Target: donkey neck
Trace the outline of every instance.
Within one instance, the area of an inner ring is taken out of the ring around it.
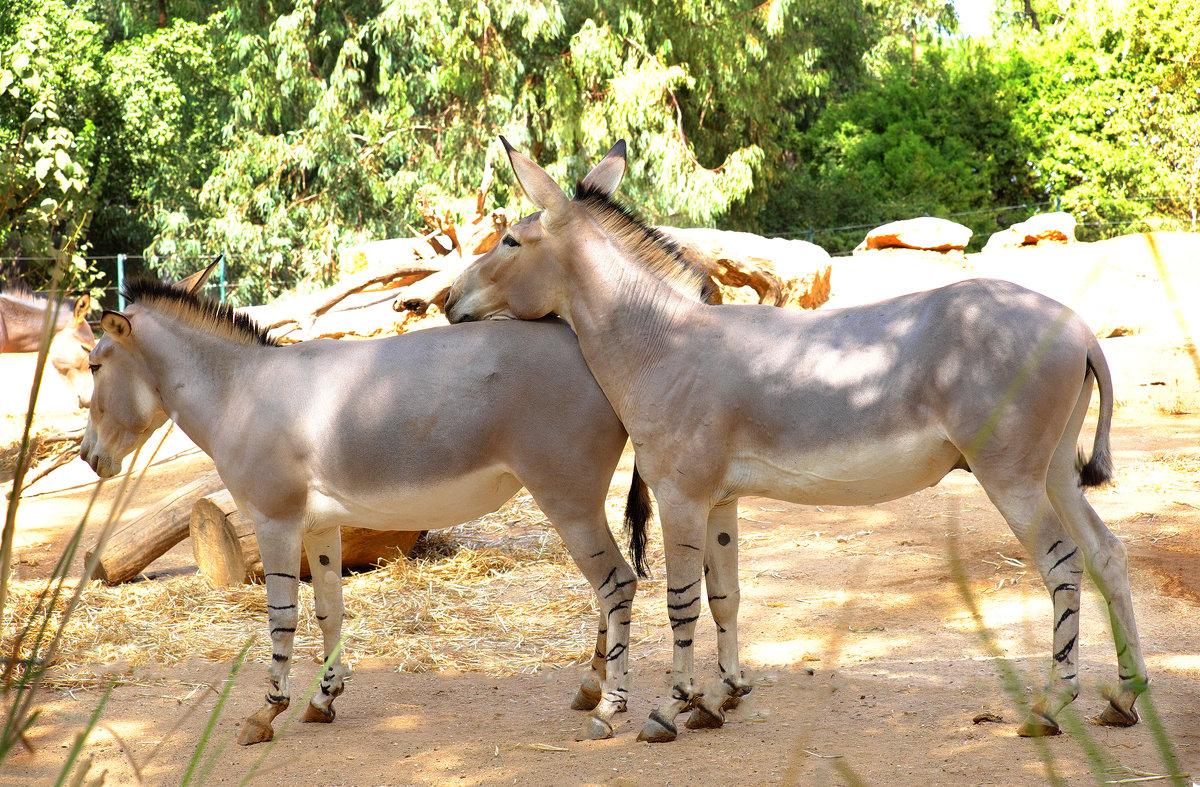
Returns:
[[[239,384],[243,370],[261,361],[261,354],[270,348],[244,344],[204,331],[170,316],[145,309],[134,324],[138,352],[154,385],[163,410],[202,450],[209,451],[210,433],[236,396],[253,398],[256,393],[244,391]]]
[[[572,325],[589,368],[623,422],[637,419],[637,407],[665,361],[680,352],[680,337],[688,335],[692,327],[703,322],[708,305],[698,302],[624,256],[614,244],[605,244],[605,255],[574,255],[565,318]]]

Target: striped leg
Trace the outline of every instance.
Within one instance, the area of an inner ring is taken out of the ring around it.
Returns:
[[[1115,693],[1105,692],[1110,705],[1093,721],[1106,726],[1131,726],[1137,723],[1138,715],[1134,707],[1137,698],[1147,687],[1148,675],[1136,626],[1130,589],[1126,548],[1107,528],[1075,484],[1057,483],[1049,486],[1050,498],[1072,540],[1079,545],[1081,567],[1096,584],[1107,605],[1117,654],[1119,688]]]
[[[578,740],[609,739],[613,734],[612,720],[616,713],[625,711],[629,692],[628,653],[632,603],[636,591],[637,577],[622,555],[608,527],[602,504],[607,487],[597,487],[594,500],[587,495],[575,494],[565,497],[559,494],[560,487],[544,488],[540,485],[528,488],[538,505],[555,526],[567,549],[596,594],[599,608],[597,643],[588,672],[572,705],[576,709],[587,709],[591,711]]]
[[[689,504],[667,505],[664,495],[659,495],[660,510],[667,567],[667,606],[674,639],[672,672],[675,679],[668,702],[652,712],[637,739],[642,741],[665,742],[674,740],[678,736],[674,721],[680,712],[692,706],[701,693],[694,681],[694,630],[700,611],[700,589],[704,559],[705,527],[708,511]]]
[[[710,608],[717,630],[719,676],[713,684],[696,703],[686,727],[694,729],[721,727],[724,722],[724,711],[736,707],[742,696],[749,693],[751,687],[740,669],[737,634],[737,619],[740,597],[738,570],[738,533],[737,500],[714,507],[708,520],[705,562],[705,582]]]
[[[272,660],[269,670],[269,690],[266,696],[266,704],[244,722],[238,741],[242,746],[272,740],[273,734],[272,721],[288,707],[290,700],[289,673],[298,614],[297,607],[300,554],[299,523],[270,520],[255,525],[256,536],[261,548],[267,594],[268,623],[272,645]]]
[[[1056,719],[1059,712],[1077,697],[1079,689],[1077,670],[1079,647],[1079,618],[1083,561],[1079,549],[1069,537],[1047,499],[1043,497],[1034,504],[1000,499],[997,504],[1038,570],[1052,601],[1053,617],[1051,674],[1044,696],[1034,704],[1028,717],[1018,729],[1018,734],[1025,737],[1055,735],[1060,732]]]
[[[340,528],[334,527],[321,532],[305,532],[303,542],[312,574],[315,613],[322,632],[326,667],[317,692],[311,699],[302,720],[306,722],[333,722],[335,715],[333,700],[342,693],[348,672],[343,664],[340,651],[331,659],[340,642],[344,612],[342,589]]]

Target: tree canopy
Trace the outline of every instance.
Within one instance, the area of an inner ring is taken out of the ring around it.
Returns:
[[[1200,168],[1199,0],[1128,0],[1115,10],[1104,3],[1001,1],[989,39],[962,39],[951,4],[934,0],[696,0],[568,3],[555,0],[235,0],[219,8],[189,0],[13,0],[0,13],[0,255],[38,285],[54,250],[72,251],[79,284],[94,284],[99,268],[85,261],[119,253],[143,255],[150,270],[177,277],[218,251],[226,251],[242,300],[256,300],[305,282],[324,283],[336,275],[340,249],[368,239],[406,235],[421,227],[421,202],[450,205],[477,188],[487,166],[496,168],[495,201],[523,209],[495,138],[503,133],[567,186],[619,138],[628,139],[633,155],[623,194],[653,221],[814,236],[834,252],[854,245],[861,226],[921,214],[955,216],[981,233],[1026,217],[1013,213],[1047,205],[1073,211],[1092,237],[1119,230],[1191,226]]]

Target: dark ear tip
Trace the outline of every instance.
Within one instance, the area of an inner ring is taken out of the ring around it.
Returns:
[[[505,148],[506,152],[513,152],[515,149],[503,135],[499,135],[499,138]]]
[[[613,147],[612,152],[622,156],[625,156],[627,152],[627,145],[626,140],[620,139]]]

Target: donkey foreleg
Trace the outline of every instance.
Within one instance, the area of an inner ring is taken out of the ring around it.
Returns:
[[[670,693],[670,700],[652,712],[638,737],[640,741],[665,742],[674,740],[678,734],[674,721],[679,713],[691,706],[702,695],[694,680],[694,631],[701,608],[700,591],[704,558],[705,534],[708,511],[694,505],[684,504],[668,505],[664,500],[668,496],[660,495],[660,513],[667,567],[667,607],[674,640],[672,673],[675,680]]]
[[[622,556],[602,516],[572,516],[553,501],[546,501],[542,508],[556,525],[565,545],[596,594],[600,611],[598,631],[590,668],[571,707],[591,711],[583,729],[577,738],[581,740],[605,739],[613,736],[612,718],[626,709],[628,694],[628,652],[632,602],[636,592],[636,575]]]
[[[311,699],[302,718],[304,722],[330,723],[335,719],[333,700],[343,692],[348,670],[344,667],[339,646],[344,615],[341,574],[341,551],[340,528],[332,527],[318,532],[312,531],[304,533],[303,542],[312,575],[315,614],[323,636],[325,667],[318,690]]]
[[[711,612],[717,631],[719,673],[717,679],[696,703],[686,725],[690,729],[721,727],[724,722],[724,711],[734,708],[752,688],[739,667],[737,620],[740,597],[738,574],[738,533],[737,502],[735,500],[715,507],[708,517],[705,560],[705,583]]]
[[[269,689],[266,696],[266,704],[247,719],[238,738],[239,744],[246,745],[269,741],[273,738],[273,720],[288,707],[290,700],[289,673],[298,614],[297,606],[300,551],[298,528],[289,527],[288,523],[269,522],[254,524],[262,555],[268,604],[268,624],[272,646],[272,659],[269,671]]]

